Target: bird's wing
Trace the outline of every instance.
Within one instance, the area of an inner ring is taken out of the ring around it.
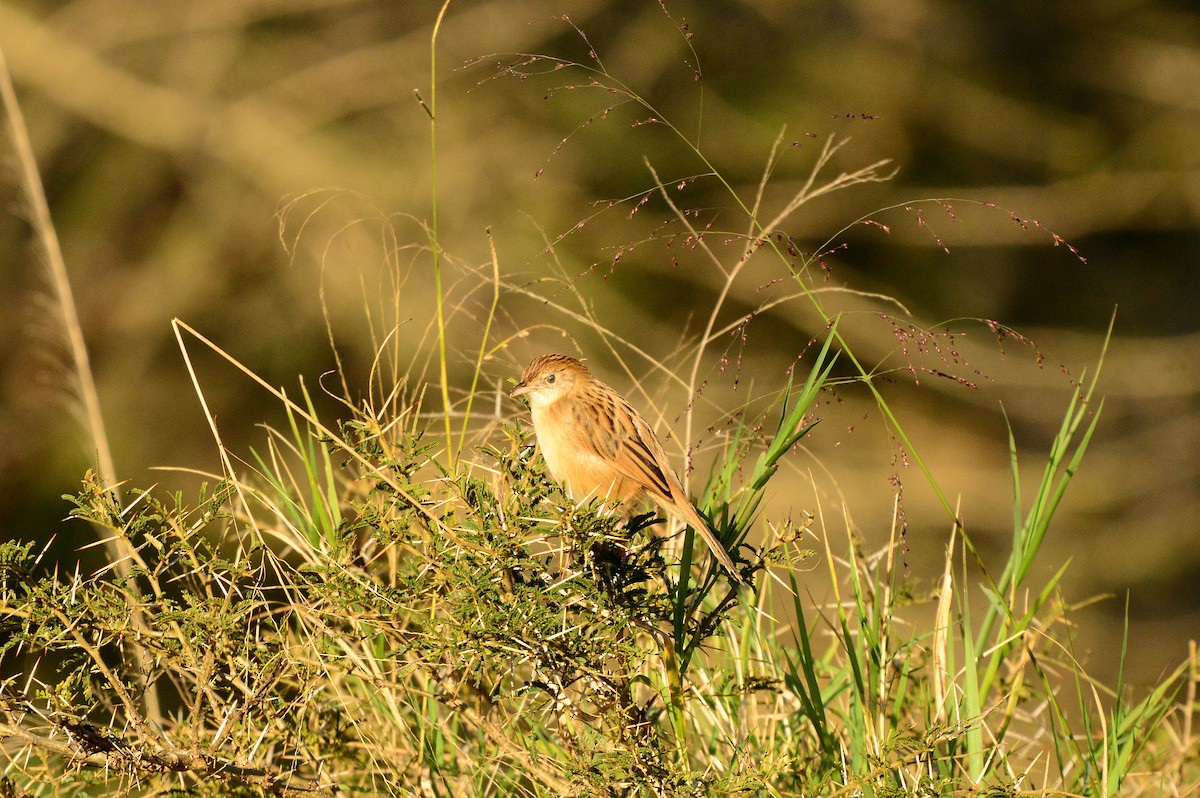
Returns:
[[[684,522],[699,532],[714,555],[736,583],[745,583],[730,556],[717,537],[710,524],[701,517],[688,498],[672,469],[664,449],[650,426],[638,412],[615,392],[603,386],[576,407],[575,442],[583,451],[604,461],[625,477],[637,483],[661,506],[678,514]]]
[[[649,425],[625,400],[610,389],[596,392],[591,398],[595,401],[583,403],[584,414],[595,418],[581,418],[576,426],[576,442],[582,450],[604,461],[625,477],[635,482],[658,500],[673,504],[677,501],[672,495],[672,483],[677,481],[672,472],[664,451]]]

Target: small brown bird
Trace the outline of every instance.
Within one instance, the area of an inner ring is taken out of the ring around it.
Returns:
[[[727,552],[686,495],[661,443],[646,420],[612,388],[593,377],[587,368],[576,359],[560,354],[547,354],[534,359],[523,371],[520,382],[511,390],[512,397],[527,396],[538,443],[551,476],[562,484],[570,497],[579,503],[593,498],[620,503],[627,514],[647,494],[660,508],[696,529],[735,583],[745,583]]]

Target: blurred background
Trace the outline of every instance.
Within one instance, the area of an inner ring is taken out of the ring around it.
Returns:
[[[1200,626],[1200,13],[1191,2],[1119,0],[1007,5],[931,0],[808,2],[450,2],[439,33],[436,94],[430,86],[430,38],[440,5],[363,0],[190,0],[175,2],[0,0],[0,43],[15,83],[75,291],[119,476],[133,486],[197,493],[201,472],[219,473],[218,454],[169,322],[178,316],[273,385],[342,387],[325,375],[341,357],[351,395],[366,395],[373,354],[391,325],[413,364],[413,384],[434,379],[429,238],[436,184],[438,238],[447,255],[452,383],[466,389],[492,293],[488,230],[505,280],[485,372],[491,412],[508,419],[524,409],[500,394],[530,356],[552,349],[587,355],[594,370],[655,415],[702,477],[731,414],[754,421],[825,326],[802,299],[778,259],[756,254],[731,288],[697,377],[704,383],[692,429],[682,419],[690,395],[656,363],[683,377],[724,278],[657,193],[651,166],[727,270],[739,260],[747,219],[665,120],[701,150],[745,202],[752,203],[776,139],[782,144],[760,210],[772,219],[835,143],[816,185],[875,163],[894,178],[827,194],[802,205],[781,226],[804,254],[823,253],[815,287],[864,362],[884,375],[883,391],[985,557],[1006,547],[1013,516],[1006,424],[1018,443],[1025,502],[1078,379],[1095,371],[1113,311],[1116,328],[1099,384],[1106,401],[1098,432],[1047,542],[1043,579],[1071,560],[1062,593],[1072,603],[1107,595],[1078,614],[1077,651],[1099,677],[1113,678],[1128,595],[1132,680],[1146,685],[1182,660]],[[7,137],[4,141],[0,257],[0,529],[5,537],[59,538],[66,559],[91,532],[60,523],[93,453],[78,423],[61,338]],[[793,460],[768,515],[812,513],[840,551],[848,526],[875,551],[889,538],[898,491],[907,528],[905,559],[915,584],[929,584],[941,569],[951,520],[862,387],[845,384],[822,404],[823,423]],[[228,446],[244,456],[280,414],[270,395],[189,338],[201,386]],[[656,114],[592,82],[636,91]],[[436,104],[437,157],[430,156],[430,106]],[[584,321],[588,312],[613,333],[606,341]],[[1019,332],[998,338],[987,319]]]

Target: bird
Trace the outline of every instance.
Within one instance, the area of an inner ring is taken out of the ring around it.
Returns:
[[[550,475],[563,486],[568,496],[576,502],[598,499],[619,504],[626,514],[647,496],[657,507],[697,530],[732,580],[739,585],[746,583],[711,527],[688,497],[664,449],[648,422],[614,389],[594,377],[582,362],[564,354],[547,354],[532,359],[509,395],[527,398],[538,444]]]

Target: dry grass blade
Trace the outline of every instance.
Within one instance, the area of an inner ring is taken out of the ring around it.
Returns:
[[[96,468],[104,484],[118,492],[116,473],[86,344],[83,335],[69,278],[22,113],[16,97],[4,53],[0,49],[0,97],[5,115],[10,139],[16,157],[24,198],[28,204],[44,264],[70,354],[73,369],[72,376],[77,386],[76,397],[83,407],[83,415],[90,441],[96,452]],[[127,543],[116,542],[112,553],[114,562],[127,560],[132,550]],[[122,572],[128,574],[128,566],[122,566]]]

